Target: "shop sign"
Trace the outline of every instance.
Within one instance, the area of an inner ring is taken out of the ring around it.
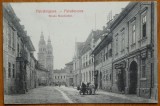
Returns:
[[[127,67],[126,66],[126,62],[124,61],[122,62],[121,62],[117,64],[115,64],[115,69],[119,69]]]

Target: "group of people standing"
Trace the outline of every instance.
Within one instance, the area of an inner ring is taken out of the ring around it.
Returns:
[[[97,88],[98,87],[93,84],[89,83],[85,84],[86,83],[82,82],[81,86],[78,87],[78,90],[80,90],[80,94],[83,93],[83,95],[86,94],[95,94],[95,92]]]

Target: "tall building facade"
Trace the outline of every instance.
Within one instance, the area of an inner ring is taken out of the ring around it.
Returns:
[[[157,22],[155,18],[156,16],[156,3],[154,2],[131,2],[126,7],[112,23],[110,27],[110,31],[112,32],[113,36],[113,62],[112,66],[113,72],[113,84],[112,88],[113,92],[124,92],[127,94],[135,94],[142,97],[149,98],[153,98],[157,99],[157,65],[155,52],[157,52],[156,44],[157,46],[156,37],[157,37],[156,32],[156,24]]]
[[[66,64],[65,64],[66,78],[66,85],[69,86],[73,86],[74,84],[73,80],[74,76],[73,71],[73,62],[74,61],[70,62]]]
[[[43,31],[42,33],[41,31],[41,35],[39,43],[39,47],[38,58],[38,62],[45,68],[49,71],[49,81],[52,82],[54,81],[52,81],[53,77],[52,79],[53,71],[53,64],[54,66],[53,60],[54,58],[53,53],[53,49],[50,38],[48,38],[47,45],[44,39]]]
[[[55,69],[54,72],[52,85],[53,84],[56,86],[67,85],[67,75],[66,71],[68,70],[62,69]]]
[[[107,27],[102,30],[102,33],[95,35],[94,47],[92,50],[91,36],[88,37],[81,51],[81,68],[80,72],[82,77],[81,82],[93,82],[97,85],[98,89],[101,89],[117,93],[136,95],[140,97],[149,98],[157,100],[158,98],[158,90],[157,75],[158,71],[157,66],[157,12],[156,8],[157,4],[156,2],[130,2],[121,12],[120,14],[115,15],[113,19],[108,23],[107,22]],[[101,36],[105,37],[98,40],[96,38]],[[75,67],[75,72],[78,71]],[[92,62],[92,56],[94,57]],[[92,72],[94,75],[93,77]],[[74,64],[74,59],[73,62]]]
[[[95,69],[94,76],[94,82],[96,86],[100,89],[106,90],[107,91],[111,91],[112,83],[112,35],[113,34],[109,33],[108,27],[109,27],[111,22],[110,21],[107,23],[107,27],[104,27],[102,33],[99,35],[104,36],[104,39],[102,40],[101,41],[95,48],[92,52],[92,53],[94,56],[94,71]]]
[[[74,81],[74,86],[77,86],[81,84],[81,79],[82,81],[81,76],[82,78],[81,71],[81,65],[82,67],[81,60],[81,51],[84,45],[84,42],[76,42],[75,45],[75,54],[73,60],[73,67],[74,79],[73,83]]]
[[[101,41],[104,37],[102,34],[102,30],[92,30],[89,35],[86,41],[84,42],[76,42],[75,50],[75,54],[73,60],[73,64],[74,80],[74,86],[78,86],[81,85],[82,82],[87,83],[87,82],[94,83],[94,58],[92,54],[91,56],[91,54],[93,50]]]
[[[35,50],[34,45],[33,45],[29,35],[27,33],[24,26],[20,24],[20,20],[14,12],[14,11],[10,4],[8,3],[4,3],[3,6],[3,63],[4,83],[4,94],[8,94],[25,93],[29,90],[36,87],[35,85],[36,81],[36,76],[35,63],[34,52]]]
[[[141,97],[157,99],[157,59],[156,61],[157,55],[156,56],[157,50],[157,46],[156,48],[157,43],[156,38],[157,38],[156,27],[157,20],[156,19],[156,3],[154,2],[130,2],[118,16],[113,19],[110,26],[109,27],[109,32],[104,39],[97,47],[93,52],[95,56],[94,63],[95,61],[95,72],[98,71],[98,79],[99,88],[104,87],[103,80],[107,80],[109,78],[109,80],[104,84],[107,84],[112,83],[110,87],[111,91],[113,92],[129,94],[134,94]],[[111,61],[108,59],[103,65],[103,59],[105,60],[106,55],[110,54],[107,49],[105,50],[104,49],[106,45],[111,43],[111,49],[109,49],[109,45],[108,45],[108,47],[109,51],[113,51],[111,55],[110,55]],[[107,66],[108,62],[112,64],[111,68],[105,68],[104,73],[99,73],[99,72],[103,71],[103,67]],[[109,72],[109,77],[103,77],[107,72]],[[99,69],[97,63],[102,65]],[[103,56],[104,51],[108,53],[104,55]],[[99,52],[100,56],[97,55]]]

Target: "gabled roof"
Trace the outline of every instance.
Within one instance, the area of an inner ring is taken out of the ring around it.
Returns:
[[[81,52],[81,54],[85,54],[87,51],[91,50],[91,45],[90,44],[93,37],[94,41],[95,42],[101,37],[100,34],[102,31],[103,30],[98,30],[94,31],[92,30],[87,39],[85,42],[85,43]]]
[[[84,42],[76,42],[77,49],[80,50],[83,48],[84,44]]]
[[[104,48],[105,46],[111,42],[112,42],[112,34],[111,33],[107,35],[104,37],[104,38],[97,46],[92,52],[92,54],[97,54],[97,52],[98,52]]]
[[[49,72],[46,68],[42,67],[44,66],[42,65],[37,61],[36,62],[36,69],[38,69],[38,71],[44,71]]]
[[[34,59],[35,63],[37,61],[36,58],[35,58],[33,53],[32,52],[30,56]]]
[[[64,69],[56,69],[52,71],[55,73],[66,73],[66,70]]]
[[[81,56],[81,53],[84,46],[85,42],[76,42],[76,52],[77,52],[76,56]]]
[[[35,49],[29,36],[27,36],[27,33],[24,29],[24,25],[22,25],[20,24],[20,20],[16,15],[13,9],[9,3],[3,3],[3,17],[5,17],[9,22],[9,26],[10,24],[13,28],[14,26],[14,30],[17,30],[17,35],[21,37],[22,38],[22,42],[26,44],[27,48],[31,51],[35,51]]]
[[[112,22],[110,28],[112,30],[122,21],[127,14],[129,14],[129,12],[140,2],[130,2],[123,10]]]
[[[73,65],[73,61],[70,62],[65,64],[66,65]]]
[[[31,51],[35,51],[35,49],[31,40],[29,36],[26,37],[27,41],[27,44],[26,42],[27,48]]]
[[[24,26],[20,24],[20,20],[16,15],[13,9],[9,3],[3,3],[3,17],[5,17],[9,22],[9,24],[13,24],[15,28],[17,31],[18,36],[20,36],[25,37],[26,35],[25,31],[24,30]]]
[[[112,33],[108,33],[107,30],[108,29],[113,30],[124,18],[132,9],[133,7],[134,9],[135,4],[136,6],[138,2],[130,2],[123,10],[119,15],[116,16],[118,17],[116,17],[111,21],[109,26],[105,28],[106,29],[102,32],[107,33],[107,35],[105,37],[97,46],[93,51],[92,54],[95,54],[101,50],[99,49],[101,49],[107,44],[112,41]]]

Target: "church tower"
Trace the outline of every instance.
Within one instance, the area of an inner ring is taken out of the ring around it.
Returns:
[[[43,32],[41,32],[41,35],[39,43],[39,48],[38,57],[38,61],[45,69],[46,67],[46,51],[47,53],[46,48],[46,41],[45,43]]]
[[[53,70],[53,49],[50,38],[48,38],[47,47],[46,52],[47,50],[46,57],[46,66],[48,70]]]
[[[49,75],[50,81],[52,81],[53,73],[53,57],[54,59],[53,53],[53,49],[50,38],[49,36],[46,49],[47,53],[46,51],[46,67],[50,73],[50,77]]]

